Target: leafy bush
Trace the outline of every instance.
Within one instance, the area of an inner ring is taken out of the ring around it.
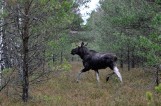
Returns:
[[[64,60],[60,67],[61,67],[61,70],[68,71],[70,71],[72,67],[71,66],[69,62],[65,59]]]
[[[153,93],[149,91],[147,92],[146,93],[146,98],[148,102],[148,105],[153,105],[154,103]],[[158,93],[161,93],[161,84],[159,84],[159,85],[155,87],[155,91]],[[157,94],[156,97],[158,98]]]
[[[146,97],[149,102],[151,102],[153,99],[152,93],[148,91],[147,93],[146,91]]]
[[[161,84],[159,84],[159,85],[155,87],[155,90],[157,93],[161,93]]]

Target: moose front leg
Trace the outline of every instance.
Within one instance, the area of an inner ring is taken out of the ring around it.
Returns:
[[[76,79],[77,83],[78,83],[80,79],[80,74],[81,76],[82,71],[80,71],[77,76],[77,81]]]
[[[80,78],[80,75],[84,72],[89,71],[89,69],[85,68],[83,69],[79,72],[77,76],[77,80],[75,81],[79,82]]]

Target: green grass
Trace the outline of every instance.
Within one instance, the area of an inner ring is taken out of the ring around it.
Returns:
[[[72,63],[72,70],[68,72],[67,71],[63,72],[62,73],[61,71],[59,75],[53,75],[53,78],[43,84],[32,87],[30,87],[30,93],[31,97],[26,105],[29,106],[145,106],[149,105],[158,106],[161,104],[161,94],[157,94],[154,90],[153,82],[152,80],[153,76],[150,74],[145,72],[140,69],[133,69],[130,71],[125,70],[121,70],[121,73],[123,77],[123,84],[121,84],[115,75],[111,77],[107,83],[106,84],[105,78],[106,80],[106,75],[111,72],[113,72],[108,69],[106,70],[100,70],[100,82],[99,84],[97,83],[94,71],[90,71],[83,74],[79,83],[76,83],[76,76],[82,67],[83,66],[79,63]],[[24,103],[20,100],[22,99],[14,99],[10,97],[5,96],[2,92],[0,95],[0,102],[2,106],[24,106]],[[146,97],[146,92],[152,92],[153,100],[150,104]]]

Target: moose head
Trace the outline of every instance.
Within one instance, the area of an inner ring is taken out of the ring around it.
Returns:
[[[74,55],[76,54],[79,55],[85,54],[83,53],[86,52],[88,49],[85,47],[89,44],[88,43],[84,44],[86,43],[82,42],[81,45],[76,48],[72,49],[71,54]]]

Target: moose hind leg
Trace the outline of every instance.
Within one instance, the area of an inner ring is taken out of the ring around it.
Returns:
[[[115,74],[119,77],[119,78],[122,83],[122,77],[120,73],[118,68],[115,66],[114,65],[114,69],[113,69]]]
[[[108,75],[106,79],[106,83],[109,79],[109,77],[110,77],[114,74],[116,73],[113,72],[109,74]]]

